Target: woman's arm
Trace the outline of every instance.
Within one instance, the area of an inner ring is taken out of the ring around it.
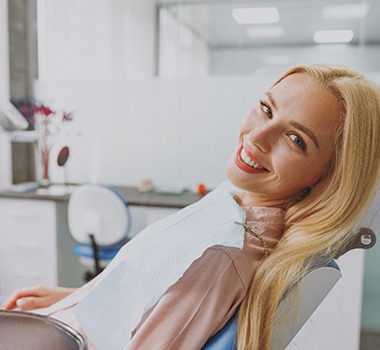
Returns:
[[[57,302],[70,294],[76,290],[75,288],[53,287],[42,286],[38,285],[38,286],[31,287],[17,290],[13,293],[7,298],[5,300],[0,307],[1,309],[10,310],[17,308],[25,311],[33,309],[42,308],[47,307]]]

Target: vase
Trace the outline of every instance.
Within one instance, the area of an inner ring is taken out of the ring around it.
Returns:
[[[41,185],[46,186],[50,185],[49,172],[49,153],[51,152],[46,151],[42,151],[41,154],[42,173],[41,179],[40,181]]]
[[[39,179],[39,183],[43,186],[47,186],[51,184],[49,176],[49,167],[50,151],[54,143],[58,130],[57,124],[54,118],[54,114],[50,114],[47,116],[42,114],[35,114],[35,122],[34,126],[38,136],[37,141],[37,148],[39,155],[40,159],[41,169]]]

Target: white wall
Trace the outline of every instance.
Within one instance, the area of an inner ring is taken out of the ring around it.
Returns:
[[[38,46],[39,80],[78,81],[85,79],[98,80],[110,79],[143,78],[154,76],[155,63],[155,7],[153,1],[141,0],[83,0],[79,1],[75,0],[62,1],[58,0],[38,0]]]
[[[209,74],[209,52],[208,43],[179,22],[177,17],[172,15],[166,8],[161,8],[159,16],[160,29],[159,38],[159,76],[162,78],[191,78],[204,77]]]
[[[71,181],[99,181],[116,184],[137,184],[143,178],[150,178],[158,185],[176,184],[180,183],[191,187],[199,182],[204,182],[210,186],[214,186],[224,179],[224,168],[227,160],[234,149],[238,134],[240,122],[245,114],[258,100],[274,78],[270,75],[262,76],[258,75],[249,77],[219,77],[199,79],[173,80],[162,80],[158,79],[98,82],[57,83],[37,82],[36,87],[37,96],[45,100],[52,100],[65,109],[76,111],[73,125],[66,124],[69,129],[56,144],[57,148],[67,141],[72,144],[72,157],[69,172]],[[53,179],[59,177],[60,171],[53,171]]]

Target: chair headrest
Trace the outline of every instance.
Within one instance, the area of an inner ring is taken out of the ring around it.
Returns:
[[[350,246],[346,249],[346,252],[350,250],[359,248],[364,249],[369,249],[373,247],[376,243],[376,236],[374,232],[370,228],[366,227],[361,227],[356,234],[354,239]]]

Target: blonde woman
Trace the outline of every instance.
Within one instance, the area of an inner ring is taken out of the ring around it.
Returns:
[[[320,177],[308,189],[306,198],[289,204],[285,216],[285,227],[281,240],[270,256],[264,260],[258,269],[245,299],[240,308],[238,332],[238,349],[269,349],[274,313],[279,301],[284,293],[305,274],[316,259],[328,261],[338,257],[352,241],[360,220],[367,207],[379,183],[380,173],[380,164],[377,160],[380,154],[380,99],[379,90],[357,73],[345,68],[317,65],[297,67],[286,73],[274,84],[274,88],[290,77],[298,75],[307,77],[335,97],[339,105],[336,115],[338,119],[333,140],[334,150]]]
[[[200,349],[227,321],[239,308],[238,349],[269,350],[275,311],[282,297],[308,270],[315,261],[328,261],[340,255],[350,242],[379,182],[380,174],[380,98],[378,89],[357,73],[345,68],[325,65],[298,66],[287,72],[267,91],[243,121],[237,146],[226,168],[229,181],[210,193],[197,203],[162,221],[147,228],[126,245],[102,274],[78,290],[38,287],[17,291],[2,304],[5,309],[21,308],[49,315],[68,323],[87,337],[91,349]]]

